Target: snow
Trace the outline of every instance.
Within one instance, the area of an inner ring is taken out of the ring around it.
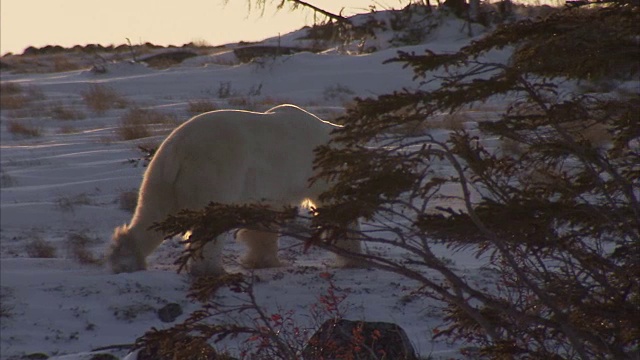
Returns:
[[[399,50],[420,53],[427,48],[437,51],[454,51],[471,40],[463,23],[449,18],[420,45],[392,48],[381,39],[378,52],[356,55],[337,49],[320,53],[305,52],[241,65],[231,51],[199,56],[163,71],[128,62],[108,63],[104,74],[97,74],[87,69],[61,73],[30,74],[1,72],[2,83],[18,83],[25,89],[37,89],[43,96],[29,104],[29,113],[16,121],[38,127],[42,133],[40,137],[24,138],[8,131],[7,124],[16,116],[13,110],[3,109],[1,113],[1,153],[3,185],[0,193],[1,307],[0,359],[14,359],[30,353],[45,353],[55,359],[77,360],[89,358],[93,349],[118,344],[130,344],[153,327],[160,329],[172,325],[162,323],[156,315],[157,309],[168,303],[179,303],[185,311],[180,320],[199,307],[187,300],[188,276],[176,273],[173,261],[181,250],[176,240],[167,241],[149,258],[149,271],[112,275],[105,266],[80,264],[69,253],[69,234],[81,234],[91,239],[90,249],[97,258],[107,250],[113,228],[129,221],[131,214],[119,207],[118,199],[123,192],[138,188],[144,168],[128,160],[141,158],[138,144],[159,143],[166,134],[159,125],[157,136],[129,141],[118,140],[115,132],[124,109],[112,109],[103,114],[95,114],[84,105],[81,94],[94,84],[107,85],[136,106],[154,109],[175,115],[181,121],[188,120],[187,105],[192,100],[207,99],[222,107],[233,107],[233,100],[247,100],[251,107],[261,111],[282,102],[297,104],[327,119],[338,114],[354,96],[367,97],[417,86],[410,71],[397,64],[382,64]],[[441,323],[440,303],[411,294],[417,285],[397,275],[376,270],[356,269],[335,269],[330,267],[331,255],[315,249],[305,253],[290,240],[284,239],[282,253],[288,263],[285,267],[254,271],[260,281],[255,285],[259,301],[270,312],[291,310],[302,326],[314,327],[308,317],[309,308],[328,285],[319,276],[323,271],[333,274],[336,285],[347,293],[346,317],[358,320],[395,322],[404,328],[421,356],[454,357],[461,345],[431,341],[432,330]],[[458,269],[482,281],[482,262],[468,253],[451,253],[442,247],[441,256],[450,257]],[[55,120],[45,110],[54,103],[84,111],[86,118],[78,120]],[[27,254],[27,244],[37,240],[53,245],[56,251],[55,258],[33,258]],[[236,264],[241,247],[228,240],[225,251],[227,271],[249,273]],[[264,44],[297,45],[295,33],[268,40]],[[220,99],[220,88],[228,84],[231,95]],[[120,357],[126,357],[127,350],[104,350]],[[240,344],[228,343],[226,348],[233,353]],[[390,249],[388,256],[402,256]]]

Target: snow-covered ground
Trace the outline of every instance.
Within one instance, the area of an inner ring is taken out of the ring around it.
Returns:
[[[468,30],[462,22],[449,18],[420,45],[392,48],[378,40],[378,51],[368,54],[350,54],[335,49],[319,53],[303,52],[288,56],[242,64],[236,62],[232,52],[200,55],[163,71],[127,62],[108,64],[106,73],[98,74],[87,69],[68,72],[28,74],[5,71],[1,73],[2,84],[16,83],[29,101],[21,108],[1,110],[0,130],[2,171],[0,241],[1,258],[0,359],[17,359],[26,354],[43,353],[57,359],[88,359],[92,350],[107,346],[132,343],[152,327],[163,328],[171,325],[159,321],[156,310],[170,302],[183,305],[184,314],[176,320],[180,321],[199,306],[187,301],[188,277],[177,273],[173,261],[181,251],[177,241],[168,241],[150,257],[148,271],[114,275],[102,264],[81,264],[73,254],[73,239],[83,239],[94,257],[100,258],[108,247],[113,228],[129,221],[131,213],[122,209],[123,194],[138,188],[144,169],[137,160],[143,155],[136,147],[157,145],[174,125],[190,118],[187,108],[194,100],[206,100],[221,108],[245,108],[264,110],[280,103],[296,104],[329,119],[339,114],[354,96],[372,96],[415,86],[411,72],[397,64],[382,64],[399,50],[421,52],[426,48],[436,51],[452,51],[469,42]],[[302,253],[300,247],[285,239],[282,252],[288,263],[286,267],[254,271],[260,280],[255,286],[260,303],[271,312],[292,311],[301,326],[314,327],[308,316],[310,307],[329,286],[318,274],[325,272],[333,274],[336,285],[347,295],[345,309],[349,319],[394,322],[403,327],[421,356],[454,357],[462,345],[431,341],[432,331],[442,322],[438,305],[413,293],[416,285],[396,275],[375,270],[330,268],[331,255],[318,250]],[[156,110],[172,116],[173,122],[153,126],[154,136],[125,142],[117,134],[121,117],[134,107]],[[97,113],[87,107],[81,95],[97,84],[113,90],[126,100],[124,107]],[[450,254],[443,249],[442,256],[450,257],[458,269],[482,281],[481,264],[468,254]],[[234,262],[243,249],[232,241],[227,241],[227,271],[247,273]],[[52,117],[52,109],[59,107],[83,114],[82,119],[62,120]],[[298,45],[296,32],[278,39],[265,40],[265,44]],[[13,128],[16,124],[33,129],[37,136],[24,136]],[[103,350],[124,358],[127,350]],[[233,355],[238,345],[231,342],[225,345]]]

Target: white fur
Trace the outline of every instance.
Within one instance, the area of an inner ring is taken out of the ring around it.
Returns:
[[[211,202],[241,204],[260,201],[276,206],[287,205],[297,206],[306,199],[317,202],[317,197],[326,187],[318,182],[309,188],[308,180],[313,174],[314,148],[328,142],[330,132],[335,126],[300,108],[290,105],[282,105],[262,113],[234,110],[215,111],[196,116],[175,129],[158,149],[144,176],[139,195],[138,204],[130,224],[116,228],[109,260],[114,272],[130,272],[146,269],[145,258],[157,248],[163,239],[162,233],[147,229],[153,224],[182,209],[199,209]],[[277,254],[277,233],[242,229],[238,234],[238,240],[249,248],[242,260],[245,266],[252,268],[280,266]],[[202,259],[192,262],[189,267],[190,273],[213,275],[225,273],[221,262],[222,240],[217,239],[204,246]],[[342,246],[349,251],[361,252],[360,242],[346,239]],[[339,256],[336,262],[341,266],[357,266],[357,261]]]

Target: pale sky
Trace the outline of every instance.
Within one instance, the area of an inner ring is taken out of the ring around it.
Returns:
[[[108,0],[101,1],[88,0],[0,0],[0,55],[9,52],[20,53],[28,46],[60,45],[67,47],[79,44],[95,43],[117,45],[126,43],[126,37],[134,44],[148,42],[160,45],[180,45],[193,41],[205,41],[213,46],[242,40],[253,41],[283,34],[313,23],[313,13],[307,10],[290,12],[286,9],[276,12],[274,5],[266,9],[262,17],[259,10],[255,9],[248,13],[246,0],[230,0],[226,6],[222,0]],[[367,6],[377,2],[368,0],[317,0],[308,2],[331,11],[339,12],[342,6],[334,4],[350,4],[344,11],[345,15],[368,11]],[[397,6],[397,1],[389,1]]]

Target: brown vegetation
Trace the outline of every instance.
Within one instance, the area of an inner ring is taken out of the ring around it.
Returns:
[[[189,102],[187,110],[189,114],[193,116],[196,115],[207,112],[217,110],[218,108],[216,104],[209,100],[194,100]]]
[[[82,112],[72,107],[61,104],[53,105],[50,110],[50,114],[53,119],[60,120],[79,120],[84,119],[86,115]]]
[[[132,140],[152,136],[152,129],[150,125],[155,124],[164,124],[175,125],[177,121],[176,117],[156,110],[136,108],[134,108],[125,113],[121,118],[119,126],[116,130],[119,138],[122,140]]]
[[[15,136],[20,137],[26,137],[30,138],[42,136],[42,129],[31,124],[21,120],[9,120],[6,124],[7,131]]]
[[[74,233],[69,234],[66,240],[66,244],[68,256],[81,264],[88,265],[97,265],[101,264],[102,260],[101,258],[95,256],[88,248],[91,244],[101,243],[99,239],[89,237],[86,233],[79,232],[81,233],[74,232]]]
[[[114,90],[106,85],[94,84],[81,94],[83,99],[88,107],[97,114],[104,114],[107,110],[115,108],[124,108],[128,105],[128,101]]]
[[[56,257],[56,247],[51,244],[40,237],[35,237],[37,238],[31,240],[25,245],[25,249],[27,254],[30,258],[52,258]]]

